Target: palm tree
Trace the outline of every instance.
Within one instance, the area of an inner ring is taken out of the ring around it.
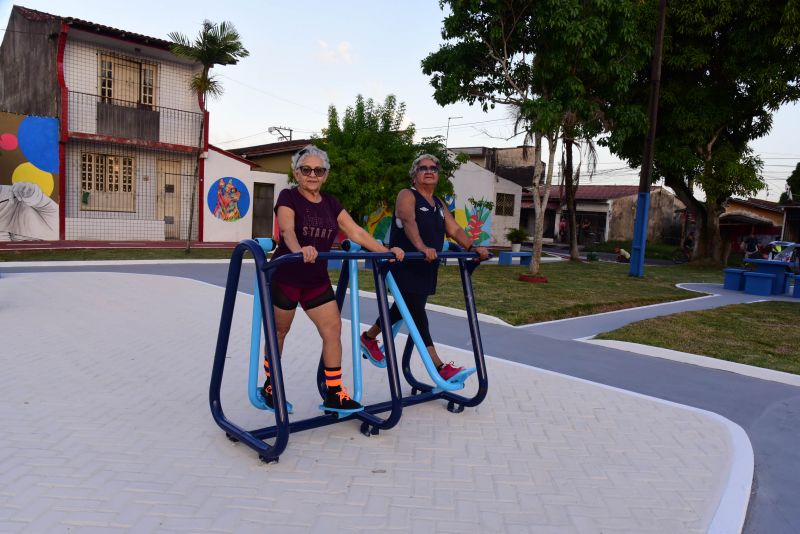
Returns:
[[[202,23],[202,28],[193,42],[184,35],[178,32],[171,32],[167,35],[172,42],[171,50],[173,54],[193,60],[202,65],[202,70],[192,78],[190,85],[192,90],[197,94],[202,113],[200,123],[200,130],[198,142],[198,159],[195,166],[194,183],[191,196],[189,228],[187,238],[187,253],[190,249],[191,231],[193,224],[195,196],[198,182],[199,154],[202,150],[206,108],[208,96],[217,97],[223,93],[222,85],[214,76],[210,75],[210,70],[217,65],[223,66],[236,64],[239,59],[249,56],[249,52],[242,45],[239,34],[232,23],[224,21],[218,24],[206,20]]]

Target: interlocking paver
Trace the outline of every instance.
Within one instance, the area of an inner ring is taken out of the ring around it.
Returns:
[[[543,532],[703,532],[708,528],[726,484],[732,450],[728,430],[718,419],[696,411],[489,357],[490,394],[480,406],[451,415],[440,401],[405,408],[399,425],[370,439],[359,434],[357,422],[348,422],[294,434],[278,464],[263,465],[249,448],[228,441],[209,415],[207,393],[223,290],[181,278],[103,273],[5,274],[0,283],[0,322],[7,333],[0,346],[0,388],[5,392],[0,411],[5,430],[0,437],[0,530],[14,532],[174,531],[263,532],[267,524],[286,532],[374,531]],[[239,294],[221,395],[227,417],[245,427],[272,425],[271,415],[251,408],[245,395],[252,297]],[[299,312],[282,358],[287,396],[295,405],[295,418],[316,416],[319,402],[314,381],[321,344],[305,314]],[[364,403],[388,399],[386,374],[364,363]],[[466,353],[442,346],[441,356],[465,364]],[[345,383],[351,386],[350,363],[345,362]],[[345,337],[342,344],[347,355],[351,344]]]

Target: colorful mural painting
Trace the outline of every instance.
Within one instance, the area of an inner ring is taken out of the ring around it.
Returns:
[[[59,183],[58,120],[54,118],[29,116],[0,112],[0,240],[58,240],[58,203],[60,199]]]
[[[378,209],[368,216],[366,226],[367,231],[377,239],[387,243],[389,242],[389,234],[391,223],[392,212],[388,208],[386,204],[382,204]]]
[[[469,198],[468,203],[465,207],[466,226],[462,226],[475,243],[479,245],[489,245],[491,238],[492,210],[494,206],[492,202],[483,199],[477,200]]]
[[[218,219],[228,222],[237,221],[246,215],[249,210],[250,204],[250,194],[245,184],[240,180],[234,177],[223,177],[218,180],[215,186],[210,187],[207,198],[207,203],[209,211]]]
[[[463,209],[456,208],[456,200],[454,195],[448,195],[443,199],[449,210],[453,214],[456,221],[474,241],[478,245],[486,246],[490,244],[491,239],[492,211],[494,206],[492,202],[483,199],[477,200],[470,198]],[[388,242],[392,213],[386,205],[381,205],[378,209],[368,216],[366,223],[366,230],[377,239]]]

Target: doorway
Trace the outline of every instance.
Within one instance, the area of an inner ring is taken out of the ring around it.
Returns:
[[[273,219],[274,185],[263,183],[254,183],[253,206],[253,213],[252,238],[262,237],[272,237],[273,231]]]
[[[164,221],[165,239],[180,239],[180,207],[181,161],[158,160],[157,197],[157,208],[156,219]]]

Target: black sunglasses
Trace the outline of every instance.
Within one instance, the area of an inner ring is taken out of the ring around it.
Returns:
[[[418,166],[417,168],[417,172],[425,172],[438,173],[440,169],[439,166],[434,165],[432,166]]]
[[[298,168],[303,176],[311,176],[313,171],[314,176],[319,177],[323,177],[329,170],[321,167],[302,166]]]

